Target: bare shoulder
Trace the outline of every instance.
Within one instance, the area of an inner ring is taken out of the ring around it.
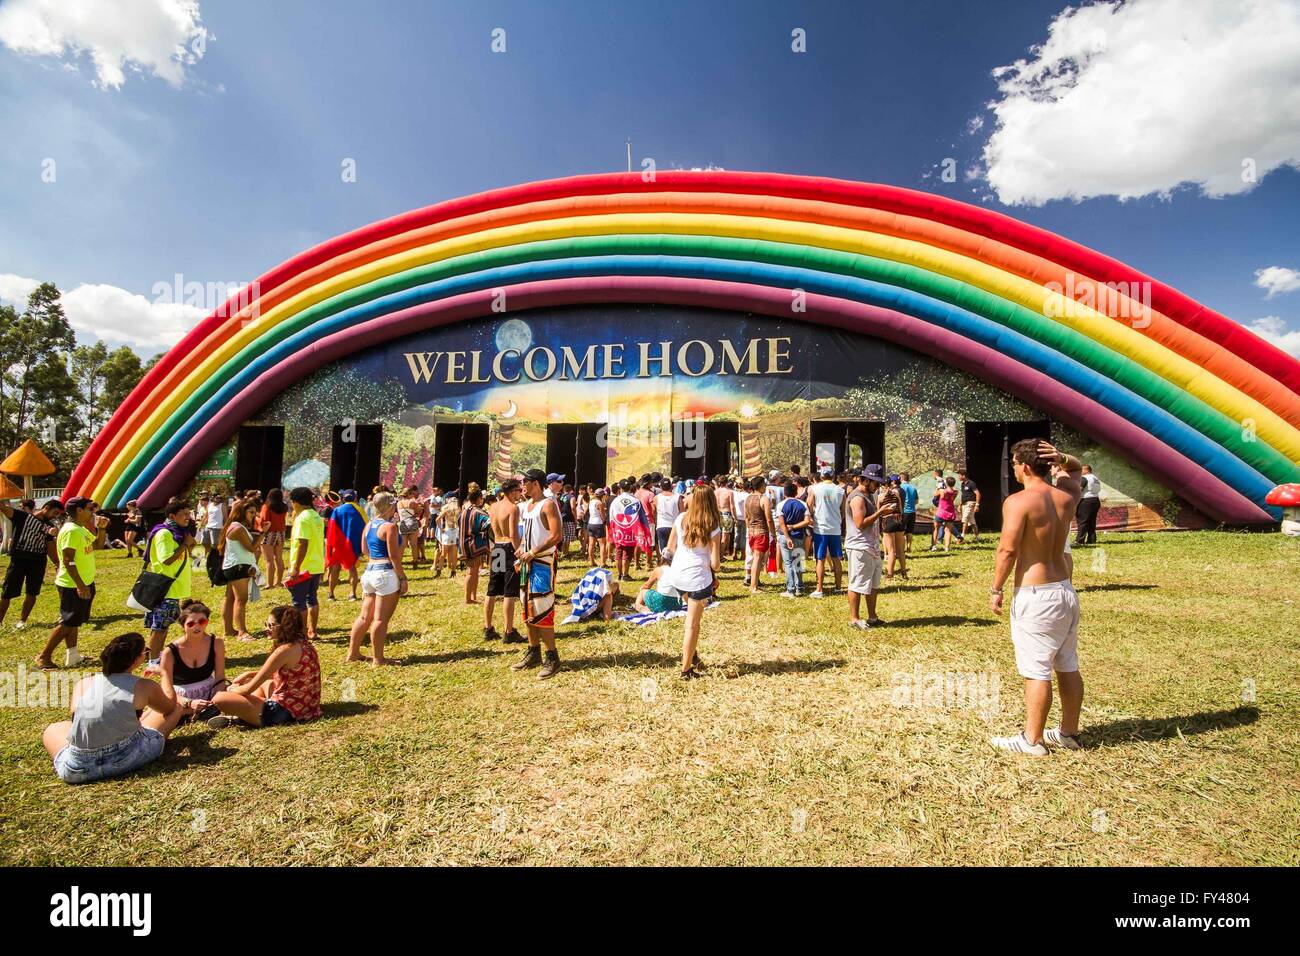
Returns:
[[[1028,492],[1022,489],[1009,495],[1003,500],[1003,508],[1004,514],[1008,514],[1017,513],[1024,510],[1027,502]]]

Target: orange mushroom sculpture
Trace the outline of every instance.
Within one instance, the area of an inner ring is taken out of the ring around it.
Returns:
[[[23,494],[23,490],[17,486],[1,473],[0,475],[0,500],[13,499],[20,498]]]
[[[0,472],[23,477],[23,492],[25,497],[32,497],[34,492],[33,477],[53,474],[56,470],[54,465],[32,439],[28,439],[0,464]]]
[[[1289,483],[1277,486],[1268,493],[1265,499],[1266,504],[1281,507],[1283,511],[1283,519],[1281,525],[1281,530],[1283,534],[1294,537],[1300,537],[1300,483]]]

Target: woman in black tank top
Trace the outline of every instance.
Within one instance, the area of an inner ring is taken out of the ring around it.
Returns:
[[[172,642],[169,646],[174,656],[172,671],[173,683],[177,685],[192,685],[206,680],[214,674],[215,668],[215,636],[208,635],[207,655],[202,663],[193,667],[186,663],[182,654],[176,643]]]
[[[192,601],[181,610],[180,620],[185,634],[180,640],[168,644],[163,654],[161,670],[161,683],[165,694],[182,703],[201,701],[206,704],[216,692],[228,684],[225,678],[225,643],[206,631],[210,616],[210,610],[202,602]],[[199,664],[191,664],[185,659],[184,650],[192,654],[201,647],[204,652]]]

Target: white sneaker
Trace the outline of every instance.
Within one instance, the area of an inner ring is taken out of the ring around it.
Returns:
[[[80,653],[77,648],[69,648],[65,654],[65,666],[72,667],[79,665],[86,660]]]
[[[821,590],[817,590],[810,593],[809,596],[811,598],[818,599],[822,599],[825,595]]]
[[[21,620],[13,623],[13,630],[21,630],[27,628],[27,623]]]
[[[1082,750],[1078,735],[1064,735],[1059,727],[1045,729],[1043,736],[1043,744],[1050,748],[1057,748],[1069,750]]]
[[[793,598],[796,596],[794,592],[788,591],[783,591],[780,596],[783,598]]]
[[[871,624],[865,620],[859,619],[857,620],[850,621],[850,627],[863,630],[871,629]]]
[[[1014,736],[1000,737],[990,737],[990,742],[995,748],[1009,752],[1039,757],[1048,755],[1048,751],[1042,742],[1033,745],[1029,742],[1022,732]]]

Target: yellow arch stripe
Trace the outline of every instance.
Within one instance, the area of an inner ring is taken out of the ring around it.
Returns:
[[[1235,421],[1254,420],[1257,435],[1290,458],[1300,463],[1300,432],[1268,408],[1120,320],[1113,319],[1038,284],[975,259],[912,240],[860,230],[760,217],[669,213],[634,213],[572,217],[522,223],[438,241],[360,266],[286,299],[234,333],[186,379],[180,388],[162,399],[96,486],[95,497],[105,495],[148,440],[202,380],[216,373],[229,359],[262,334],[263,329],[335,295],[377,279],[451,257],[522,243],[579,236],[658,233],[725,236],[814,246],[906,263],[969,284],[1043,315],[1045,321],[1057,321],[1101,343],[1172,382]]]

